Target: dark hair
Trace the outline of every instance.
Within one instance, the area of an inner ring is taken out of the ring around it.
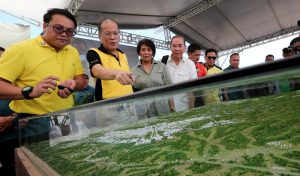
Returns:
[[[298,37],[294,38],[290,43],[290,46],[293,46],[296,42],[300,42],[300,37]]]
[[[209,48],[210,49],[206,49],[205,54],[206,57],[208,53],[212,52],[216,53],[217,56],[217,51],[215,49]]]
[[[101,27],[102,23],[103,23],[107,21],[111,21],[115,23],[117,26],[119,30],[119,25],[118,24],[115,20],[111,19],[107,19],[109,18],[101,20],[98,24],[98,29],[99,35],[101,33],[102,29]]]
[[[231,57],[237,55],[235,56],[239,56],[239,54],[238,53],[234,53],[230,55],[230,59]]]
[[[200,46],[196,44],[190,44],[187,51],[188,53],[192,53],[196,51],[197,50],[201,50]]]
[[[143,39],[139,41],[137,45],[137,52],[139,55],[141,48],[142,45],[146,45],[146,46],[151,48],[153,55],[154,58],[156,52],[156,48],[154,42],[152,40],[148,39]]]
[[[185,42],[186,42],[183,36],[177,35],[176,35],[172,37],[171,40],[171,45],[173,40],[173,39],[178,38],[182,38],[184,43],[184,47],[185,46]]]
[[[44,23],[48,23],[52,20],[52,16],[57,14],[62,15],[66,17],[71,20],[74,24],[75,30],[77,26],[77,22],[74,16],[67,10],[66,9],[52,8],[53,9],[49,9],[45,15],[44,13],[43,19]]]
[[[0,51],[5,51],[5,48],[1,47],[0,46]]]
[[[270,57],[272,57],[274,61],[274,55],[270,54],[268,54],[268,56],[267,54],[265,58]]]

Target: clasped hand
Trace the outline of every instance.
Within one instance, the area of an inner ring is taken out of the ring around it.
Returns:
[[[33,98],[37,98],[41,96],[42,94],[46,93],[51,94],[57,87],[57,81],[61,80],[57,77],[55,76],[49,76],[41,81],[34,87],[32,92],[28,95]],[[74,80],[72,79],[70,80],[66,80],[59,83],[59,85],[73,89],[76,87],[76,84]],[[73,93],[68,89],[66,88],[61,90],[58,89],[57,94],[58,96],[62,98],[66,98]]]

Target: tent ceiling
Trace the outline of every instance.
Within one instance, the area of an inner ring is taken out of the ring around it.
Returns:
[[[205,48],[214,48],[220,50],[224,50],[239,46],[243,43],[247,42],[278,32],[295,27],[300,17],[300,0],[223,0],[218,4],[199,13],[170,28],[171,31],[186,37],[187,41],[196,43]],[[96,25],[100,20],[107,18],[115,19],[120,25],[120,29],[139,29],[157,27],[167,23],[172,19],[196,6],[204,0],[164,0],[162,1],[152,0],[85,0],[75,14],[77,18],[80,22]]]

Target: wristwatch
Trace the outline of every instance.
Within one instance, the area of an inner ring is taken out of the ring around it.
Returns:
[[[34,98],[30,97],[29,93],[30,94],[32,92],[33,88],[32,86],[25,86],[27,87],[23,87],[21,91],[22,93],[22,94],[26,100],[30,100]]]

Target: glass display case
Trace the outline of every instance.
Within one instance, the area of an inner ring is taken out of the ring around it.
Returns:
[[[282,175],[300,175],[300,110],[299,106],[300,98],[300,57],[275,61],[271,63],[258,65],[178,84],[137,92],[131,95],[104,101],[83,105],[67,110],[30,118],[26,127],[20,130],[20,142],[23,146],[17,150],[17,156],[25,158],[38,171],[46,175],[68,175],[72,176],[93,175],[129,175],[133,176],[150,175]],[[219,101],[205,102],[206,98],[216,92]],[[19,160],[19,165],[27,166]]]

